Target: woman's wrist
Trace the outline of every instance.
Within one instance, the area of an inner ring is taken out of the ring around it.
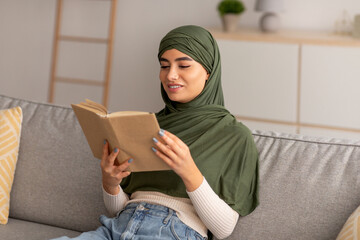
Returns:
[[[193,173],[188,174],[182,178],[183,181],[186,187],[186,190],[189,192],[195,191],[202,183],[204,178],[200,171],[197,168],[195,172]]]
[[[103,183],[103,187],[106,192],[111,195],[115,195],[119,194],[120,190],[120,186],[119,185],[115,186],[107,186],[107,185]]]

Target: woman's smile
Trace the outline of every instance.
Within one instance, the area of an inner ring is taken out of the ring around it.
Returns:
[[[167,84],[168,90],[171,92],[177,92],[183,89],[183,85],[177,84]]]

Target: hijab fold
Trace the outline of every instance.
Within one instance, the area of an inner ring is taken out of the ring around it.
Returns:
[[[156,114],[160,127],[174,134],[189,146],[192,156],[197,166],[217,195],[242,216],[246,215],[253,211],[258,204],[258,152],[251,133],[248,128],[236,120],[224,106],[224,99],[221,84],[221,67],[219,50],[216,42],[208,31],[198,26],[189,25],[177,28],[171,31],[161,40],[158,55],[159,59],[166,50],[176,49],[189,56],[202,65],[210,75],[202,92],[194,99],[187,103],[172,102],[161,85],[161,93],[166,107]],[[185,186],[180,177],[174,171],[156,171],[154,172],[139,172],[133,173],[122,181],[121,185],[125,192],[130,194],[136,191],[155,191],[167,194],[171,196],[188,198]]]

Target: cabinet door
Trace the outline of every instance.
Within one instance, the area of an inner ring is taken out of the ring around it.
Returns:
[[[360,48],[344,47],[318,46],[313,46],[307,45],[303,47],[302,64],[301,102],[301,114],[300,116],[301,122],[307,123],[349,128],[360,129]]]
[[[298,60],[298,45],[239,41],[218,40],[222,61],[222,82],[225,98],[225,105],[234,115],[289,122],[296,123]]]

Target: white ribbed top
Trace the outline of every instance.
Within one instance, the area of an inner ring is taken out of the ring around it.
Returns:
[[[156,204],[168,207],[175,210],[180,220],[206,238],[208,229],[219,239],[225,238],[230,235],[235,227],[239,216],[238,213],[231,208],[221,199],[216,194],[204,178],[202,184],[194,192],[187,192],[190,199],[173,197],[162,193],[150,191],[142,191],[134,192],[131,196],[131,201],[121,188],[118,195],[110,195],[103,189],[104,202],[106,207],[110,214],[114,216],[119,211],[124,208],[126,204],[133,202],[146,202],[152,204]]]

